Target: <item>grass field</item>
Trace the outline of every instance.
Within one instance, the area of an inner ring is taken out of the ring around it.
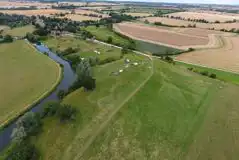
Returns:
[[[0,45],[0,75],[2,75],[0,81],[0,90],[2,91],[2,95],[0,98],[0,125],[15,117],[21,112],[27,109],[34,102],[50,91],[56,84],[59,80],[60,70],[59,66],[54,62],[45,56],[39,53],[25,42],[23,41],[17,41],[12,43]]]
[[[236,117],[239,111],[237,108],[239,101],[232,95],[238,95],[238,87],[236,86],[213,80],[190,72],[186,70],[178,69],[172,65],[167,64],[159,61],[154,61],[155,71],[153,76],[139,92],[121,109],[108,126],[96,139],[83,155],[82,159],[118,159],[119,157],[122,159],[176,159],[203,159],[201,160],[210,159],[237,159],[239,155],[235,152],[238,148],[238,133],[232,128],[237,126],[239,120]]]
[[[8,29],[4,30],[3,34],[5,35],[8,34],[15,37],[24,37],[26,34],[27,33],[29,32],[30,33],[34,31],[35,30],[34,26],[30,25],[26,25],[28,26],[19,27],[11,29]]]
[[[232,73],[218,70],[204,67],[201,67],[196,65],[188,64],[181,62],[177,62],[175,63],[183,67],[183,68],[187,67],[185,68],[193,68],[193,69],[198,71],[199,72],[204,71],[208,71],[209,73],[213,73],[217,75],[217,79],[227,82],[237,84],[239,84],[239,74]]]
[[[70,54],[63,56],[66,58],[70,57],[68,56],[77,55],[81,57],[81,58],[92,57],[97,57],[101,60],[104,60],[110,57],[111,58],[119,59],[121,55],[121,50],[116,48],[111,47],[95,43],[88,41],[86,41],[69,36],[65,36],[65,37],[52,38],[48,38],[47,40],[43,42],[45,44],[51,49],[55,52],[62,52],[59,54],[64,54],[64,51],[69,47],[71,47],[78,50],[76,51],[78,52]],[[94,51],[98,51],[101,53],[99,54],[95,53]]]
[[[113,43],[116,44],[120,44],[122,46],[126,46],[130,43],[128,41],[118,35],[107,28],[103,26],[97,28],[94,26],[90,26],[86,28],[85,29],[93,34],[96,38],[97,39],[104,41],[107,41],[109,36],[113,38]]]
[[[61,123],[54,118],[45,119],[44,124],[43,133],[36,137],[33,141],[39,149],[43,159],[65,159],[63,160],[71,159],[86,142],[91,135],[98,129],[100,124],[106,120],[114,110],[118,108],[121,104],[131,93],[135,91],[138,86],[149,76],[151,68],[148,67],[151,66],[150,61],[146,58],[129,54],[125,56],[130,59],[132,64],[132,62],[137,62],[140,64],[136,66],[131,65],[127,68],[124,69],[124,72],[117,76],[111,74],[111,73],[119,70],[124,68],[125,66],[124,60],[118,61],[104,65],[98,66],[94,70],[94,75],[96,79],[96,90],[92,92],[85,92],[81,89],[77,90],[66,97],[63,101],[63,103],[70,104],[77,108],[78,112],[77,117],[75,122],[69,123]]]

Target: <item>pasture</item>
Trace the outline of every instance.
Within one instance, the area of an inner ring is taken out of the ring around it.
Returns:
[[[6,29],[3,31],[3,35],[7,35],[8,34],[14,37],[23,37],[28,33],[32,33],[35,29],[36,28],[32,25],[26,25],[28,26],[24,26],[11,29],[9,28],[10,29]]]
[[[54,62],[47,57],[39,53],[28,44],[24,41],[17,41],[12,43],[0,45],[0,74],[2,75],[0,81],[0,90],[2,91],[2,95],[0,99],[0,125],[6,124],[10,120],[14,118],[27,109],[45,95],[53,89],[59,81],[61,73],[60,67]]]
[[[64,98],[63,103],[73,105],[78,111],[78,113],[75,122],[71,123],[62,123],[54,117],[45,119],[44,122],[43,132],[38,136],[32,140],[36,145],[42,155],[41,159],[48,159],[57,160],[61,158],[65,160],[69,159],[73,159],[75,155],[79,153],[79,149],[85,144],[90,136],[92,136],[102,123],[111,116],[111,114],[117,110],[137,89],[139,85],[143,83],[151,73],[151,64],[148,58],[143,57],[131,54],[127,54],[125,58],[131,59],[130,63],[139,62],[138,66],[131,65],[127,68],[125,68],[126,65],[123,59],[109,64],[98,66],[94,68],[94,76],[96,79],[96,90],[92,92],[86,92],[82,89],[79,89]],[[124,68],[124,72],[117,75],[111,75],[111,73],[119,70]]]
[[[153,15],[149,13],[143,13],[131,12],[127,12],[123,14],[129,15],[135,17],[147,17]]]
[[[63,17],[58,17],[61,18],[65,18],[69,19],[73,21],[85,21],[89,20],[94,21],[100,20],[102,18],[96,17],[87,16],[76,14],[68,14]]]
[[[234,95],[238,95],[238,86],[227,84],[198,75],[186,70],[178,69],[175,66],[156,60],[154,62],[154,74],[141,90],[135,94],[135,96],[128,101],[106,127],[98,135],[83,153],[73,157],[79,159],[82,154],[81,159],[118,159],[119,157],[123,159],[173,159],[197,159],[201,160],[208,159],[227,159],[224,153],[227,152],[230,159],[237,159],[238,157],[236,150],[238,150],[238,145],[231,145],[238,143],[237,137],[238,133],[233,131],[239,121],[236,117],[239,111],[237,108],[239,102]]]
[[[82,58],[91,57],[98,57],[100,61],[107,60],[105,59],[111,58],[116,59],[120,59],[121,55],[121,50],[116,48],[103,45],[95,43],[90,41],[86,41],[69,36],[63,36],[65,37],[49,38],[43,42],[45,44],[52,50],[57,53],[64,56],[66,58],[68,58],[74,55],[78,56]],[[69,48],[70,47],[76,50],[74,53],[66,54],[65,52],[67,48]],[[95,53],[95,51],[97,51],[101,53],[99,54]]]

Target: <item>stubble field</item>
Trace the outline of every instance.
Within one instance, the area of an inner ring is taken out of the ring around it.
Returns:
[[[66,13],[70,11],[63,10],[49,9],[37,9],[35,10],[0,10],[0,12],[7,14],[15,14],[29,16],[36,15],[34,16],[39,15],[43,15],[48,16],[58,13],[58,14],[61,13]]]
[[[217,41],[214,35],[219,34],[214,31],[205,31],[197,29],[185,29],[175,28],[173,29],[165,27],[154,27],[141,24],[137,23],[122,23],[114,25],[114,29],[119,32],[128,36],[132,38],[159,44],[162,45],[179,49],[198,48],[210,48],[216,46]]]

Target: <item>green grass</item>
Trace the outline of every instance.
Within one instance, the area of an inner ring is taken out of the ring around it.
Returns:
[[[89,26],[91,27],[87,27],[86,30],[92,33],[96,38],[97,39],[103,41],[107,41],[107,40],[110,35],[113,39],[113,43],[117,45],[123,46],[127,46],[129,43],[130,42],[126,39],[120,36],[114,32],[110,30],[106,27],[102,26],[98,28],[94,26]],[[137,40],[135,40],[136,46],[136,50],[143,52],[148,52],[152,53],[156,55],[163,55],[172,54],[176,54],[181,52],[180,50],[164,46],[151,43]]]
[[[217,159],[223,156],[226,151],[228,159],[238,159],[238,155],[235,151],[239,149],[238,145],[231,146],[236,140],[237,135],[232,128],[238,126],[239,121],[236,117],[239,111],[237,107],[239,103],[235,95],[239,93],[237,86],[227,84],[198,75],[186,70],[178,69],[174,66],[158,61],[154,61],[155,67],[155,72],[153,76],[143,88],[121,109],[108,126],[96,139],[83,156],[82,159],[119,159],[119,157],[122,159],[166,159],[170,160],[177,159],[201,159]],[[229,121],[231,113],[234,121]],[[234,136],[230,135],[234,133]]]
[[[214,69],[198,66],[196,65],[188,64],[181,62],[176,62],[176,64],[181,66],[185,68],[193,68],[193,70],[195,70],[199,72],[204,71],[209,71],[207,72],[216,74],[217,78],[218,79],[226,82],[233,83],[238,85],[239,83],[239,74],[227,72]]]
[[[178,54],[183,51],[177,49],[168,47],[161,45],[145,42],[143,41],[135,40],[136,44],[136,50],[138,50],[142,52],[148,53],[148,52],[153,54],[156,55],[169,55]]]
[[[26,25],[28,26],[19,27],[11,29],[8,29],[4,30],[3,34],[5,35],[8,34],[15,37],[24,37],[28,32],[31,33],[35,30],[34,26],[30,25]]]
[[[104,41],[107,41],[109,36],[113,38],[113,42],[114,44],[118,44],[122,46],[127,46],[129,43],[129,41],[125,39],[108,29],[107,27],[103,26],[96,28],[98,27],[92,26],[88,26],[90,27],[86,27],[85,29],[93,34],[96,38],[97,39]]]
[[[70,104],[75,107],[78,111],[77,116],[75,122],[65,123],[61,123],[53,117],[54,118],[48,118],[44,120],[43,131],[40,135],[33,139],[33,141],[36,145],[42,155],[41,159],[70,159],[78,153],[78,151],[86,141],[94,132],[99,126],[115,108],[119,106],[129,95],[140,84],[148,77],[150,73],[150,68],[149,70],[150,63],[148,59],[143,57],[129,54],[125,56],[134,62],[141,63],[137,66],[129,66],[124,72],[117,76],[110,74],[114,72],[125,67],[124,60],[121,60],[94,68],[94,75],[96,79],[96,90],[92,92],[86,92],[81,89],[77,90],[64,98],[63,103]],[[72,147],[71,149],[67,149],[68,147]]]
[[[121,50],[116,48],[111,47],[100,44],[95,43],[88,41],[86,41],[69,36],[63,36],[65,37],[60,37],[54,38],[52,37],[42,42],[45,44],[51,49],[55,52],[63,52],[64,54],[64,50],[70,47],[74,48],[78,50],[77,53],[74,53],[69,55],[65,55],[66,59],[67,58],[70,56],[77,55],[81,57],[81,58],[92,57],[97,57],[101,60],[104,60],[110,57],[115,59],[119,59],[121,55]],[[93,51],[99,51],[100,53],[99,55]]]
[[[57,64],[47,57],[39,53],[31,46],[24,41],[17,41],[12,43],[0,45],[0,73],[1,77],[0,82],[0,90],[2,91],[2,95],[0,99],[0,126],[6,123],[13,118],[14,118],[20,113],[30,107],[30,105],[36,101],[40,98],[45,94],[52,90],[52,89],[56,84],[59,80],[60,76],[60,69]]]

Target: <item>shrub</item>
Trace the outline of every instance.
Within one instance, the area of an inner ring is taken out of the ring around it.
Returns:
[[[192,71],[194,69],[191,67],[187,69],[190,71]]]
[[[200,74],[204,76],[208,76],[209,75],[208,71],[201,71]]]
[[[49,102],[45,104],[44,103],[43,112],[43,116],[54,116],[56,114],[58,109],[61,105],[60,103],[55,101],[50,101],[52,102]]]
[[[74,120],[76,115],[76,109],[69,105],[63,105],[59,108],[58,109],[57,114],[59,117],[61,121],[70,120]]]
[[[66,95],[66,94],[64,90],[59,90],[57,94],[57,96],[61,101]]]
[[[107,40],[107,43],[112,43],[113,41],[113,39],[110,35]]]
[[[10,152],[6,159],[9,160],[35,160],[39,159],[39,155],[37,150],[36,147],[28,142],[29,143],[23,142],[25,143],[18,144],[13,147]]]
[[[211,78],[216,79],[217,78],[216,74],[212,73],[208,76]]]

